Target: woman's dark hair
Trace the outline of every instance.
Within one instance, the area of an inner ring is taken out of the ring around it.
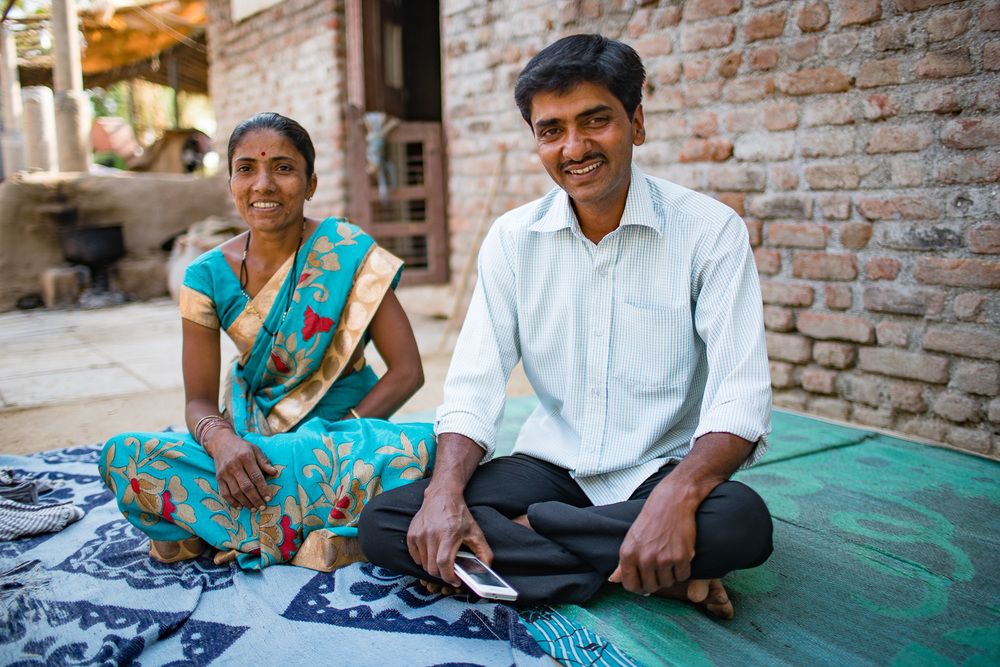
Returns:
[[[642,100],[642,89],[645,79],[645,71],[640,58],[634,49],[624,43],[595,34],[580,34],[562,38],[536,54],[519,74],[515,87],[515,101],[524,120],[530,124],[531,106],[534,96],[540,92],[566,93],[579,83],[588,82],[603,85],[621,102],[630,119]]]
[[[264,112],[255,115],[239,124],[231,134],[228,145],[228,160],[230,178],[232,174],[232,164],[234,153],[246,134],[261,130],[271,130],[279,133],[294,145],[305,160],[307,180],[311,179],[314,173],[315,155],[315,149],[308,133],[298,122],[274,112]]]

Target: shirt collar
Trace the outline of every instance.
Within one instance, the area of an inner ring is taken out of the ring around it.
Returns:
[[[663,221],[655,215],[648,183],[639,168],[633,163],[631,167],[630,185],[623,214],[619,226],[634,225],[646,226],[662,234]],[[565,191],[557,187],[548,196],[552,202],[544,214],[531,224],[530,229],[537,232],[550,233],[563,229],[572,229],[578,236],[582,236],[578,221]]]

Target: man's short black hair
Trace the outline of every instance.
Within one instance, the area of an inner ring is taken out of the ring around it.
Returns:
[[[634,49],[624,43],[596,34],[580,34],[562,38],[544,49],[532,58],[520,73],[515,86],[515,101],[524,119],[530,125],[531,106],[534,96],[540,92],[566,93],[581,82],[588,82],[603,85],[621,102],[630,119],[642,100],[642,89],[645,79],[645,71],[640,58]]]

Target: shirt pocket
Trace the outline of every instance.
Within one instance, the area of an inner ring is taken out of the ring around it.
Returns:
[[[626,383],[639,385],[645,388],[663,388],[686,383],[695,357],[690,309],[680,307],[655,309],[638,307],[625,302],[615,303],[614,330],[614,341],[612,349],[612,375],[617,379]]]

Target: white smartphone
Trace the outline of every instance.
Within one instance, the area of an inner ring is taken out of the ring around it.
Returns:
[[[483,598],[511,601],[517,600],[518,592],[491,569],[483,563],[472,553],[465,551],[459,551],[456,556],[454,567],[456,575],[475,593]]]

